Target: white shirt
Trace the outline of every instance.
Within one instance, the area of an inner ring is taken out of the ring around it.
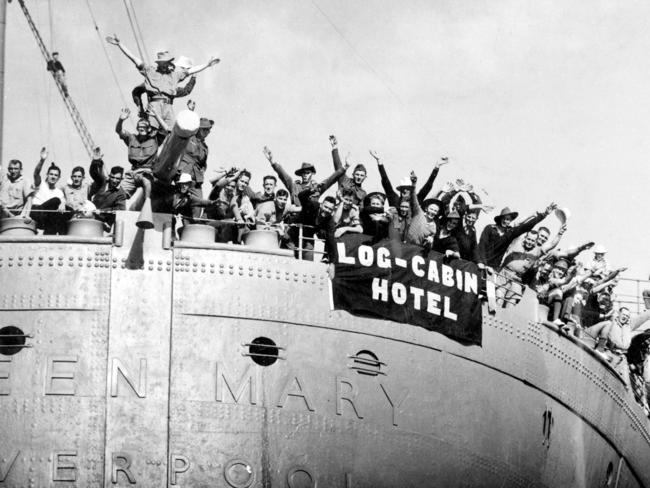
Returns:
[[[44,180],[39,187],[33,198],[33,205],[41,205],[47,201],[53,198],[59,198],[60,202],[65,203],[65,197],[63,191],[59,188],[50,189],[48,184]]]

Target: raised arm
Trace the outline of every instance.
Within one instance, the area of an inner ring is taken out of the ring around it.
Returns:
[[[441,166],[446,164],[449,162],[447,157],[442,157],[435,165],[429,177],[420,190],[417,195],[418,200],[421,204],[425,200],[432,188]]]
[[[536,225],[549,215],[558,206],[554,203],[552,203],[542,212],[538,212],[534,215],[526,219],[518,225],[514,227],[511,236],[512,240],[517,237],[529,231]]]
[[[411,187],[410,206],[412,218],[422,213],[421,207],[419,203],[419,197],[416,193],[415,188],[416,190],[417,177],[414,171],[411,171],[410,176],[411,183],[412,183]]]
[[[122,108],[115,127],[115,131],[120,138],[124,140],[128,138],[128,133],[123,130],[123,124],[125,120],[129,117],[130,113],[130,109],[126,108]]]
[[[265,156],[280,179],[285,186],[293,200],[294,188],[294,183],[290,176],[279,163],[274,162],[273,158],[272,153],[268,147],[264,145],[263,152]],[[294,202],[292,203],[296,204],[299,202]]]
[[[544,255],[549,252],[556,247],[559,243],[561,239],[567,228],[566,223],[560,227],[558,232],[553,240],[546,243],[540,247]]]
[[[346,161],[344,165],[335,171],[321,182],[319,184],[319,188],[321,192],[325,192],[329,188],[342,177],[345,173],[349,166],[349,163]]]
[[[187,70],[188,74],[189,75],[193,75],[199,73],[199,72],[204,70],[219,63],[220,59],[215,57],[211,57],[207,62],[201,65],[194,66],[191,68]]]
[[[196,77],[191,75],[186,84],[177,88],[175,98],[183,97],[189,95],[195,87],[196,81]],[[194,110],[191,107],[190,110]]]
[[[115,35],[106,37],[107,42],[111,44],[115,45],[124,53],[127,58],[131,60],[138,69],[142,69],[144,67],[144,63],[141,59],[136,56],[127,48],[122,44],[118,37],[114,34]]]
[[[396,207],[399,205],[398,198],[399,197],[392,186],[385,169],[383,164],[380,159],[376,151],[370,150],[370,154],[376,161],[379,173],[380,173],[381,184],[383,189],[385,193],[390,206]]]
[[[99,146],[98,146],[93,149],[93,153],[91,162],[89,170],[89,173],[93,181],[96,186],[95,191],[97,191],[106,183],[108,176],[104,164],[103,159],[103,155]]]
[[[161,130],[165,133],[169,133],[171,129],[159,115],[155,111],[148,109],[147,109],[145,113],[149,116],[154,118],[157,122],[158,123]]]
[[[33,173],[34,181],[34,187],[38,189],[42,181],[40,174],[44,163],[48,155],[47,151],[45,147],[43,147],[40,152],[40,158],[34,170],[34,175]]]

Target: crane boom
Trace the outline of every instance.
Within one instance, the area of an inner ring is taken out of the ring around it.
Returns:
[[[66,92],[66,87],[64,87],[60,79],[56,77],[54,71],[51,71],[51,74],[65,105],[82,140],[84,146],[89,156],[92,156],[92,152],[95,145],[91,135],[71,97]],[[37,28],[34,23],[28,10],[23,0],[17,0],[24,14],[28,24],[35,38],[41,52],[47,62],[54,60],[44,43]]]

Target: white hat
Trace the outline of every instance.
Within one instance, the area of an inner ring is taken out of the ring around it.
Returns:
[[[602,245],[598,244],[593,250],[594,254],[603,254],[607,253],[607,249]]]
[[[189,69],[193,67],[193,63],[191,59],[185,56],[180,56],[174,61],[174,65],[181,68],[185,69]]]
[[[179,178],[177,182],[178,184],[187,183],[191,183],[192,181],[191,175],[190,175],[187,173],[182,173]]]
[[[409,177],[406,177],[401,180],[399,185],[395,188],[399,191],[401,191],[401,188],[409,188],[413,186],[413,185]]]

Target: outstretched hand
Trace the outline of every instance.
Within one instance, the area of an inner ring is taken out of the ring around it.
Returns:
[[[551,202],[547,208],[545,210],[545,215],[549,215],[552,212],[557,208],[557,204],[553,202]]]
[[[211,57],[207,63],[209,67],[213,66],[219,63],[220,61],[220,59],[216,57]]]
[[[46,147],[42,147],[40,153],[40,159],[43,160],[47,159],[48,155],[48,151],[47,151]]]
[[[119,116],[120,120],[124,120],[128,118],[130,116],[130,112],[131,113],[129,108],[122,108]]]
[[[119,47],[120,41],[116,34],[113,34],[113,36],[107,36],[106,39],[107,42],[114,45],[118,45]]]
[[[410,178],[412,185],[415,185],[417,181],[417,177],[414,171],[412,170],[409,176],[410,176]]]
[[[187,107],[190,111],[194,111],[196,107],[196,102],[193,100],[188,100],[187,103]]]
[[[94,160],[98,160],[103,159],[103,154],[100,147],[98,146],[96,146],[93,150],[92,155]]]
[[[567,228],[567,225],[565,224],[563,224],[560,228],[558,232],[558,234],[562,235],[566,232]]]
[[[264,146],[263,151],[264,154],[266,158],[269,162],[273,163],[273,159],[271,150],[266,146]]]
[[[378,164],[380,160],[380,159],[376,151],[371,149],[372,150],[369,150],[370,155],[375,159]]]
[[[332,149],[333,149],[337,148],[338,144],[337,140],[334,134],[329,136],[329,141],[331,145]]]
[[[435,168],[439,168],[444,165],[448,164],[449,162],[448,158],[443,156],[435,165]]]

